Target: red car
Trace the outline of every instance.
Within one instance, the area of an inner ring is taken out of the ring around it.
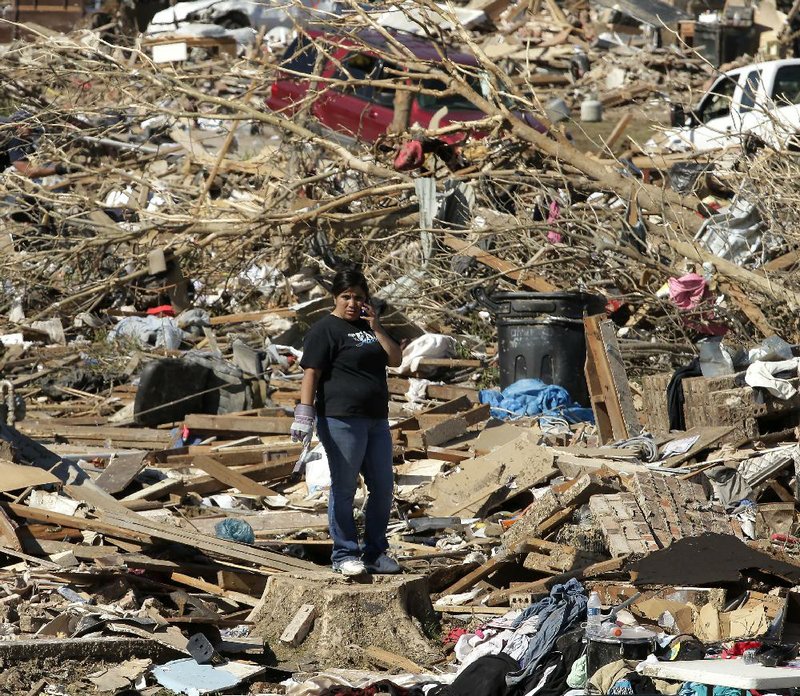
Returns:
[[[300,36],[288,47],[266,105],[272,110],[290,116],[297,112],[307,96],[318,53],[312,40],[323,41],[330,56],[322,67],[321,77],[342,81],[337,83],[318,82],[318,95],[314,99],[310,111],[324,128],[336,134],[336,139],[348,143],[356,140],[375,142],[386,132],[393,119],[395,90],[359,84],[348,85],[349,76],[356,80],[397,80],[402,68],[384,59],[386,40],[380,33],[371,30],[359,33],[358,41],[311,32],[308,38]],[[467,122],[484,118],[485,114],[458,94],[446,95],[414,94],[408,123],[427,127],[436,112],[446,105],[447,113],[439,122],[440,127],[452,122]],[[398,34],[394,36],[420,60],[441,63],[441,57],[432,43],[411,35]],[[480,94],[478,61],[468,53],[447,50],[447,58],[454,63],[473,69],[469,81]],[[445,90],[446,86],[438,79],[422,79],[422,86],[428,90]],[[457,133],[441,138],[447,142],[455,142],[464,138]]]

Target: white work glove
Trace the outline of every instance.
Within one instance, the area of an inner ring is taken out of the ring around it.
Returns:
[[[295,407],[294,416],[294,421],[291,425],[290,430],[291,440],[294,442],[301,442],[305,448],[310,444],[313,434],[316,412],[314,407],[309,405],[299,404]]]

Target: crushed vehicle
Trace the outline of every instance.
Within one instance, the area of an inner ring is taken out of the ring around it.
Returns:
[[[681,106],[675,105],[672,112],[672,128],[664,133],[666,140],[662,143],[652,142],[648,145],[658,144],[672,151],[704,151],[744,144],[746,138],[753,138],[777,149],[796,149],[798,145],[797,135],[800,130],[800,59],[795,58],[758,63],[730,70],[718,77],[693,109],[687,112]]]
[[[168,33],[208,36],[232,36],[240,43],[252,42],[258,29],[265,28],[277,36],[268,38],[268,43],[275,44],[283,42],[284,47],[294,34],[294,27],[307,21],[311,15],[321,18],[337,15],[339,9],[336,3],[329,0],[304,0],[300,3],[286,2],[279,0],[272,2],[255,2],[251,0],[190,0],[186,2],[179,2],[155,14],[149,24],[145,33],[152,36]]]
[[[325,35],[320,32],[309,32],[308,38],[300,36],[288,47],[266,105],[272,110],[290,117],[297,113],[308,98],[318,53],[314,43],[318,39],[331,46],[331,50],[321,69],[319,83],[310,111],[329,137],[345,144],[351,144],[356,141],[375,142],[386,133],[395,116],[395,89],[389,83],[408,70],[383,57],[388,40],[376,31],[368,30],[358,34],[358,40]],[[426,128],[436,124],[439,128],[454,123],[477,121],[485,117],[484,113],[461,95],[447,91],[447,86],[440,80],[432,76],[421,80],[421,91],[415,94],[411,103],[408,123]],[[442,63],[442,55],[432,41],[408,34],[397,33],[391,35],[420,60],[436,64]],[[481,94],[481,70],[475,57],[463,51],[447,50],[447,59],[470,73],[467,82],[477,93]],[[446,142],[456,142],[463,139],[464,133],[454,133],[441,137]]]

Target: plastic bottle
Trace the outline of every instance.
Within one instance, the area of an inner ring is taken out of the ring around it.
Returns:
[[[587,605],[586,635],[590,637],[599,635],[602,621],[601,612],[601,602],[599,594],[595,591],[590,593]]]

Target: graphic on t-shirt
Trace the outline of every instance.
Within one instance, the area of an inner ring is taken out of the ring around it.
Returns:
[[[348,337],[354,340],[357,348],[363,347],[363,346],[375,343],[377,342],[377,338],[371,333],[363,331],[348,334]]]

